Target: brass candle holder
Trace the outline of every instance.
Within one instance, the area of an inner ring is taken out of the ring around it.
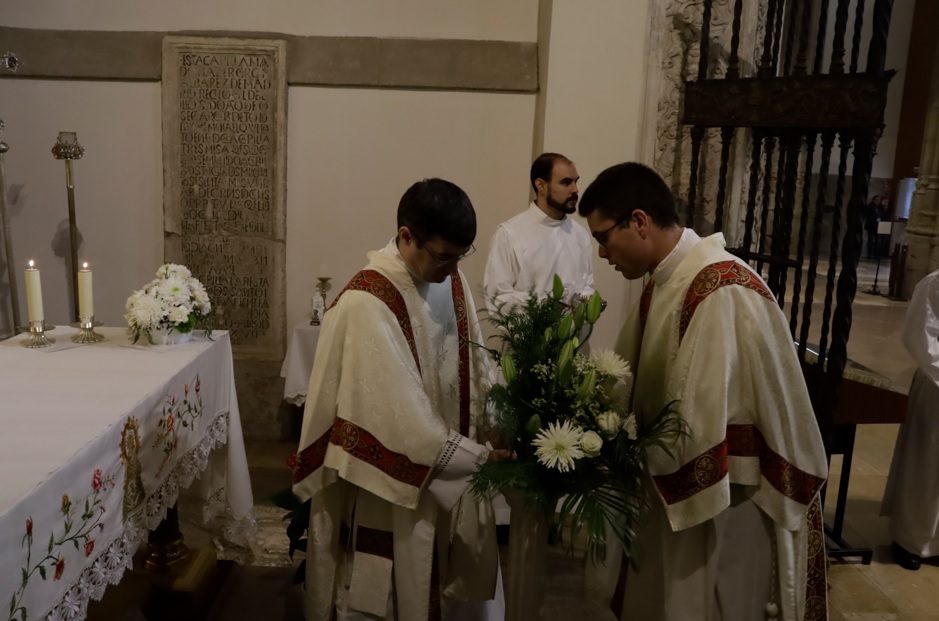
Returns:
[[[55,339],[48,337],[45,333],[53,328],[53,326],[46,326],[43,320],[38,321],[29,321],[29,335],[22,343],[23,347],[30,348],[42,348],[51,346],[55,343]]]
[[[56,143],[51,150],[55,159],[65,161],[70,239],[70,257],[71,263],[69,272],[71,276],[73,311],[73,318],[79,318],[77,272],[79,268],[78,257],[78,231],[76,217],[74,182],[72,167],[72,160],[81,159],[84,153],[84,149],[79,143],[75,132],[60,132]]]
[[[99,333],[95,332],[94,327],[103,324],[100,322],[95,322],[93,316],[88,317],[80,317],[78,322],[72,326],[79,328],[80,332],[72,337],[73,342],[81,344],[91,344],[100,342],[105,340],[105,337]]]

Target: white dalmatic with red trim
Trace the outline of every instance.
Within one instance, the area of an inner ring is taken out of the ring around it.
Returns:
[[[652,514],[640,537],[642,554],[626,570],[623,619],[674,621],[696,618],[729,621],[774,618],[796,621],[827,618],[824,541],[818,492],[827,475],[827,459],[786,319],[762,279],[725,250],[721,234],[702,239],[686,228],[676,248],[655,270],[637,309],[624,327],[616,349],[635,368],[634,411],[646,423],[673,400],[691,432],[670,444],[671,454],[653,448],[648,465],[656,489]]]
[[[477,427],[485,422],[485,398],[492,380],[486,353],[469,342],[483,342],[474,305],[463,276],[457,271],[442,284],[426,283],[410,275],[393,241],[383,250],[369,254],[369,265],[352,280],[325,315],[309,387],[299,453],[295,456],[295,492],[302,498],[313,498],[307,557],[307,620],[331,619],[334,609],[339,619],[390,618],[429,620],[451,616],[458,608],[472,620],[499,614],[501,603],[492,601],[497,591],[498,558],[490,503],[477,501],[467,491],[470,476],[487,457],[487,449],[475,441]]]

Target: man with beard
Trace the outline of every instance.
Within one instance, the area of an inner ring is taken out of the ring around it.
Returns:
[[[578,173],[571,159],[556,153],[544,153],[534,160],[530,173],[530,181],[536,197],[528,209],[499,225],[492,239],[484,280],[485,302],[488,309],[492,311],[506,304],[510,305],[524,303],[533,291],[539,298],[551,292],[554,274],[559,275],[565,287],[565,295],[569,300],[579,296],[588,297],[594,292],[591,239],[585,228],[571,219],[569,215],[575,213],[578,199]]]

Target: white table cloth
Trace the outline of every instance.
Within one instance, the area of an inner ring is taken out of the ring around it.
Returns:
[[[288,345],[287,353],[282,365],[281,375],[285,380],[284,400],[295,405],[302,406],[305,402],[320,330],[320,326],[301,324],[293,329]]]
[[[199,478],[193,489],[206,503],[206,517],[223,509],[231,523],[250,525],[253,502],[235,389],[229,333],[215,332],[212,341],[200,339],[162,351],[128,347],[124,328],[101,328],[105,342],[57,351],[25,349],[20,345],[24,334],[0,343],[0,547],[0,605],[10,619],[84,619],[90,597],[100,598],[108,584],[118,583],[134,552],[177,499],[178,493]],[[75,330],[60,327],[49,335],[66,342]],[[225,444],[226,450],[212,450]]]

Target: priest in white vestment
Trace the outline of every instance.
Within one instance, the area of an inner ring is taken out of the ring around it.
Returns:
[[[370,253],[368,265],[351,280],[325,314],[310,382],[299,451],[295,458],[294,493],[312,501],[306,577],[306,617],[307,621],[396,619],[412,621],[503,619],[503,607],[494,522],[490,503],[478,500],[468,492],[469,478],[481,462],[505,455],[480,444],[486,421],[485,400],[491,381],[489,361],[474,343],[482,340],[470,289],[456,263],[472,251],[477,219],[466,193],[448,181],[431,179],[414,184],[400,200],[397,236],[382,250]]]
[[[604,170],[585,192],[579,207],[600,247],[599,254],[630,280],[650,276],[636,311],[626,320],[616,351],[631,363],[635,377],[633,409],[646,424],[673,400],[690,433],[669,441],[670,453],[653,447],[648,457],[652,511],[639,533],[640,554],[632,560],[611,553],[606,564],[588,569],[588,589],[630,621],[753,621],[762,619],[811,620],[827,618],[826,559],[819,491],[827,475],[827,458],[785,317],[762,279],[726,250],[720,233],[703,239],[690,230],[680,227],[672,193],[653,169],[631,162]]]
[[[889,474],[881,514],[890,516],[889,528],[893,544],[893,557],[902,566],[911,570],[919,569],[922,558],[939,556],[939,457],[937,451],[939,444],[939,271],[934,271],[917,284],[908,309],[902,342],[918,366],[910,389],[906,420],[900,429]]]
[[[576,212],[579,176],[573,163],[562,154],[546,153],[536,158],[531,167],[530,179],[536,198],[525,211],[500,224],[492,238],[484,279],[485,305],[491,311],[503,304],[513,305],[524,303],[532,292],[542,298],[551,292],[555,273],[561,278],[567,298],[588,298],[594,291],[591,239],[585,228],[570,217]]]

